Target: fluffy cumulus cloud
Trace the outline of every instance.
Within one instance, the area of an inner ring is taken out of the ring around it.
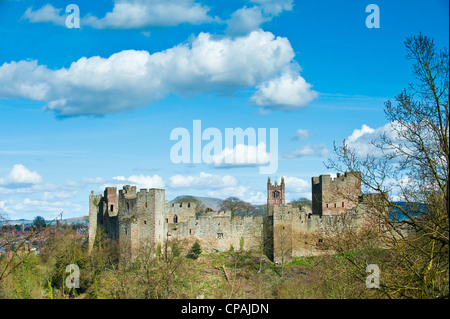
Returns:
[[[16,185],[37,184],[42,182],[42,177],[37,172],[33,172],[21,164],[15,164],[8,175],[4,178],[0,178],[0,185],[8,185],[6,186]]]
[[[311,199],[311,186],[310,182],[300,178],[291,176],[284,176],[285,186],[285,200],[287,204],[291,201],[299,199],[301,197],[303,197]],[[281,182],[281,178],[277,179],[279,185]]]
[[[174,26],[185,23],[194,24],[194,25],[213,21],[216,20],[208,15],[209,8],[191,0],[173,0],[169,1],[159,0],[115,0],[112,11],[108,12],[101,18],[89,14],[81,18],[81,26],[88,26],[99,29],[139,29],[151,27]],[[33,23],[44,22],[52,23],[56,25],[65,26],[66,13],[63,9],[55,8],[51,4],[47,4],[38,9],[28,8],[24,14],[22,19],[26,19]]]
[[[80,185],[75,186],[67,184],[56,185],[49,183],[44,183],[42,176],[38,173],[29,169],[21,164],[16,164],[6,176],[0,179],[0,196],[7,195],[7,200],[0,201],[0,212],[7,214],[8,218],[13,219],[23,218],[32,219],[38,215],[50,220],[56,217],[57,214],[63,212],[70,217],[86,214],[85,199],[79,201],[76,197],[79,193]]]
[[[250,7],[246,6],[233,12],[230,18],[225,21],[227,25],[226,33],[235,35],[245,34],[259,28],[264,23],[270,21],[284,11],[291,11],[293,6],[293,0],[253,0],[249,2],[254,5]]]
[[[226,167],[249,166],[255,166],[268,164],[270,161],[270,154],[266,150],[266,144],[262,142],[256,146],[254,145],[237,144],[233,149],[226,147],[224,148],[221,153],[212,156],[212,165],[217,168]]]
[[[81,25],[101,29],[143,29],[151,27],[167,27],[180,25],[185,23],[195,25],[206,23],[225,23],[227,27],[226,33],[235,35],[244,34],[257,29],[264,23],[279,15],[284,11],[291,11],[293,6],[293,0],[252,0],[245,6],[232,13],[230,19],[222,19],[218,17],[212,17],[208,13],[211,8],[193,0],[114,0],[113,8],[102,17],[98,17],[89,13],[81,18]],[[63,9],[54,7],[49,3],[35,10],[30,6],[22,17],[33,23],[46,22],[61,26],[65,26],[66,13]]]
[[[169,186],[173,188],[215,188],[232,187],[237,185],[237,179],[230,175],[218,175],[202,172],[196,176],[186,176],[179,174],[170,177],[169,182]]]
[[[235,35],[244,34],[254,30],[258,29],[262,23],[266,22],[271,20],[271,18],[264,15],[262,10],[260,7],[256,6],[249,8],[245,6],[244,7],[234,12],[229,20],[227,20],[227,33]]]
[[[286,187],[286,192],[295,193],[304,193],[312,190],[309,188],[311,187],[310,183],[307,181],[300,178],[289,176],[288,176],[284,178],[284,179]],[[281,179],[280,178],[279,183],[280,184],[281,183]]]
[[[0,66],[0,97],[13,98],[26,98],[47,102],[46,109],[51,110],[62,116],[91,115],[123,112],[139,106],[145,106],[172,93],[184,96],[213,92],[231,92],[241,89],[258,88],[253,98],[255,104],[292,109],[303,106],[313,99],[315,95],[310,86],[299,74],[293,75],[298,66],[293,59],[295,54],[287,38],[275,37],[272,33],[259,30],[242,37],[230,38],[226,37],[216,38],[207,33],[200,33],[192,42],[181,44],[167,50],[151,54],[147,51],[125,50],[114,54],[107,58],[96,56],[88,58],[84,57],[72,63],[70,67],[53,70],[41,65],[36,61],[24,61],[5,63]]]
[[[274,107],[289,110],[305,106],[317,98],[318,94],[316,91],[312,90],[312,85],[306,82],[306,80],[297,73],[295,73],[290,70],[290,71],[283,73],[281,76],[268,80],[257,86],[258,90],[252,98],[252,101],[257,105],[268,107]]]
[[[284,157],[288,159],[300,158],[310,156],[318,156],[320,157],[327,156],[329,152],[325,145],[325,144],[309,144],[298,148],[294,150],[289,151],[283,154],[283,158]]]
[[[362,125],[361,129],[355,129],[350,136],[346,139],[346,143],[349,148],[355,151],[355,154],[359,157],[364,157],[370,154],[370,155],[380,157],[378,156],[383,156],[382,150],[374,146],[372,142],[380,142],[380,136],[385,135],[389,138],[396,140],[396,133],[391,127],[398,124],[394,123],[388,123],[376,129],[372,128],[365,124]]]
[[[170,1],[158,0],[115,0],[113,10],[107,13],[102,19],[91,15],[84,18],[82,23],[96,28],[137,29],[148,27],[161,26],[173,26],[185,23],[194,24],[199,24],[213,21],[214,19],[208,15],[209,8],[191,0],[174,0]]]
[[[47,4],[37,10],[33,10],[31,6],[26,10],[22,18],[28,20],[33,23],[48,22],[52,23],[56,25],[65,26],[66,17],[65,17],[63,9],[54,7],[50,4]]]

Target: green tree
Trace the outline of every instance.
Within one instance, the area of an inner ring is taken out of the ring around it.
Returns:
[[[187,256],[188,258],[197,259],[201,253],[202,252],[200,244],[197,239],[192,246]]]
[[[253,205],[247,202],[243,201],[236,197],[229,197],[222,201],[219,207],[220,210],[225,211],[230,211],[232,217],[239,216],[237,215],[244,216],[254,215],[258,212],[257,211]]]
[[[46,223],[44,218],[41,216],[36,216],[33,221],[33,225],[37,230],[41,230],[41,229],[46,227]]]
[[[290,203],[295,207],[307,207],[312,208],[312,201],[309,199],[304,197],[300,197],[299,199],[291,201]]]
[[[47,281],[47,289],[45,291],[45,298],[48,299],[53,299],[53,291],[50,281]]]

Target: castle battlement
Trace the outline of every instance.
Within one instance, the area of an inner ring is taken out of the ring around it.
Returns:
[[[173,203],[172,202],[171,207],[186,207],[190,208],[191,207],[195,208],[196,206],[197,205],[193,202],[180,202],[178,203]]]
[[[136,198],[136,186],[126,185],[122,187],[124,188],[120,190],[119,191],[119,197],[122,197],[130,199],[135,198]]]
[[[165,244],[168,238],[184,240],[188,242],[200,241],[203,251],[208,252],[229,250],[231,246],[236,249],[243,246],[247,250],[259,251],[261,243],[264,240],[264,250],[269,258],[275,261],[288,261],[293,257],[320,254],[320,244],[325,240],[320,233],[324,226],[340,224],[345,219],[351,219],[353,223],[360,225],[364,220],[361,213],[366,208],[365,203],[376,198],[370,194],[361,195],[360,175],[357,171],[333,177],[329,175],[312,176],[312,210],[307,206],[285,204],[285,184],[283,176],[280,183],[272,183],[268,177],[267,186],[267,216],[233,216],[232,211],[218,211],[196,212],[196,202],[169,203],[165,198],[165,190],[152,188],[136,190],[136,186],[126,185],[117,192],[117,187],[106,187],[103,194],[95,195],[92,190],[89,196],[89,246],[92,250],[98,228],[102,228],[109,237],[124,245],[131,258],[136,255],[141,244],[151,242],[155,250],[159,244]]]
[[[346,172],[343,174],[338,173],[337,172],[336,177],[331,177],[331,175],[327,174],[323,174],[319,176],[312,177],[312,184],[315,185],[323,183],[334,183],[338,184],[346,182],[348,180],[356,178],[360,180],[361,176],[360,172]]]

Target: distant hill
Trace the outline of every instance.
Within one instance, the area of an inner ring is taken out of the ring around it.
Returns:
[[[219,207],[222,201],[222,199],[215,198],[209,197],[204,197],[185,195],[179,195],[168,203],[172,204],[179,200],[183,198],[191,197],[196,199],[202,202],[206,208],[209,208],[216,211],[219,210]]]
[[[64,219],[62,221],[63,224],[68,224],[70,225],[78,223],[85,225],[89,225],[89,221],[88,216],[85,216],[81,217],[76,217]],[[11,225],[20,225],[24,224],[25,226],[33,224],[34,220],[18,219],[16,220],[10,220],[6,221],[6,224]],[[53,220],[46,220],[47,224],[51,222]],[[57,222],[53,221],[52,225],[56,223]]]

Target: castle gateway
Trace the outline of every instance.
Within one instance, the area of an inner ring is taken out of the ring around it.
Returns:
[[[177,239],[183,240],[189,245],[198,240],[204,252],[227,251],[231,247],[264,252],[270,260],[280,263],[287,263],[294,257],[311,256],[323,253],[321,247],[324,240],[323,228],[339,219],[344,217],[357,227],[363,226],[368,208],[365,202],[367,195],[361,195],[360,172],[348,172],[332,179],[328,174],[312,178],[312,208],[308,206],[295,206],[285,203],[285,185],[283,177],[279,186],[276,181],[273,185],[269,177],[267,185],[267,216],[234,216],[228,211],[217,211],[197,212],[195,203],[186,202],[170,204],[165,198],[165,189],[141,189],[137,191],[135,186],[126,185],[117,193],[116,187],[106,187],[103,194],[95,195],[93,190],[89,197],[89,250],[93,247],[97,232],[100,228],[109,238],[117,241],[129,254],[129,258],[133,259],[139,247],[143,245],[150,245],[154,253],[158,244],[164,246],[167,240]]]

